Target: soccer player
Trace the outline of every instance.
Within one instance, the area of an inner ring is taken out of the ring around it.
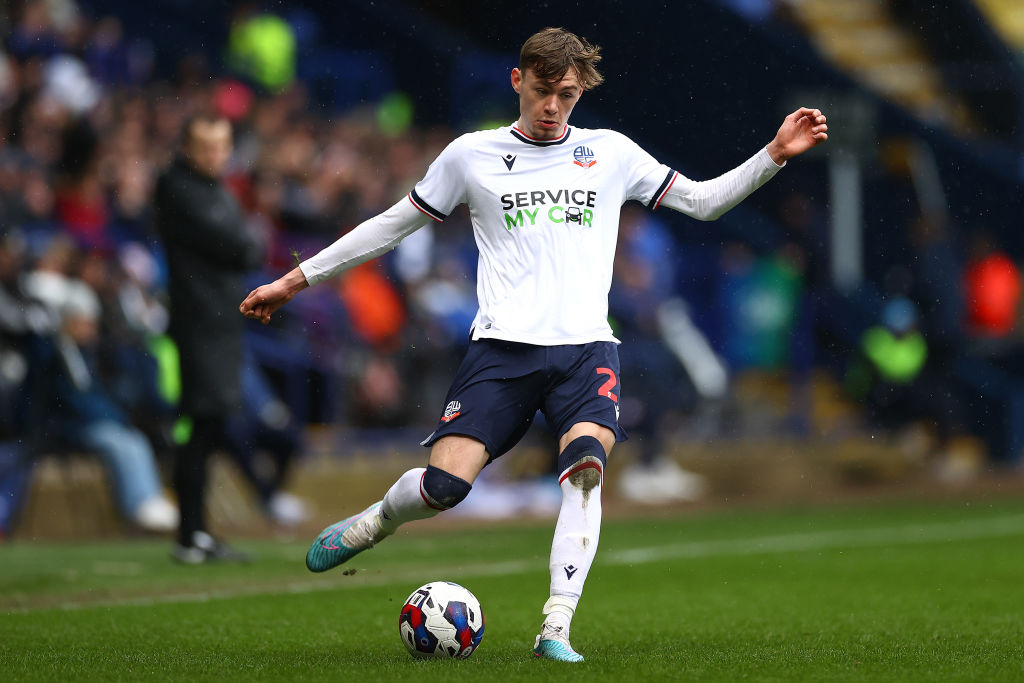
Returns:
[[[405,199],[363,223],[283,277],[252,291],[239,307],[245,316],[267,323],[274,312],[302,290],[391,249],[406,236],[431,221],[442,222],[458,204],[468,204],[479,255],[477,292],[479,309],[471,329],[472,342],[452,384],[438,426],[422,444],[431,447],[427,468],[413,468],[401,476],[378,503],[323,530],[305,558],[310,571],[323,571],[338,566],[392,534],[403,523],[433,516],[462,502],[483,467],[512,448],[524,434],[539,409],[558,435],[557,469],[563,497],[550,554],[550,594],[534,650],[535,656],[574,662],[584,659],[569,645],[570,624],[598,546],[604,466],[613,444],[626,438],[617,423],[620,388],[617,342],[607,322],[607,305],[621,204],[636,199],[653,210],[663,205],[702,220],[716,219],[769,179],[790,159],[827,139],[826,117],[817,109],[802,108],[787,116],[772,141],[739,166],[712,181],[696,182],[661,164],[627,137],[614,131],[571,128],[567,120],[583,92],[601,84],[599,48],[563,29],[547,28],[530,37],[522,47],[519,66],[511,71],[511,86],[519,96],[520,118],[510,126],[466,134],[449,143]]]

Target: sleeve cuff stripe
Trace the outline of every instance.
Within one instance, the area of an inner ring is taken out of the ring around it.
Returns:
[[[664,197],[675,181],[678,176],[677,172],[671,169],[670,169],[664,180],[657,190],[648,206],[648,207],[655,211],[659,206]]]
[[[447,216],[433,208],[427,203],[416,193],[415,189],[413,189],[408,196],[410,200],[417,209],[437,222],[442,222]]]

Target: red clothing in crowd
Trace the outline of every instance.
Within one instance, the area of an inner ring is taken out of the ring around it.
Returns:
[[[994,253],[970,264],[965,274],[965,285],[968,325],[972,333],[999,338],[1009,333],[1016,325],[1021,294],[1021,274],[1015,263],[1003,253]]]

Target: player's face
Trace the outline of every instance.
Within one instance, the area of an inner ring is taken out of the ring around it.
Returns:
[[[575,73],[571,71],[566,73],[559,82],[546,81],[537,77],[531,69],[522,70],[514,68],[511,75],[512,85],[520,98],[520,118],[517,124],[521,130],[531,137],[543,140],[556,138],[561,135],[572,111],[582,93],[582,88]]]

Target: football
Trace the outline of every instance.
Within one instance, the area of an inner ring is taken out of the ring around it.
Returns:
[[[469,590],[458,584],[444,581],[435,581],[424,585],[414,591],[406,601],[401,610],[399,624],[401,638],[411,655],[418,658],[467,658],[474,652],[481,642],[484,632],[484,616],[479,602]]]

